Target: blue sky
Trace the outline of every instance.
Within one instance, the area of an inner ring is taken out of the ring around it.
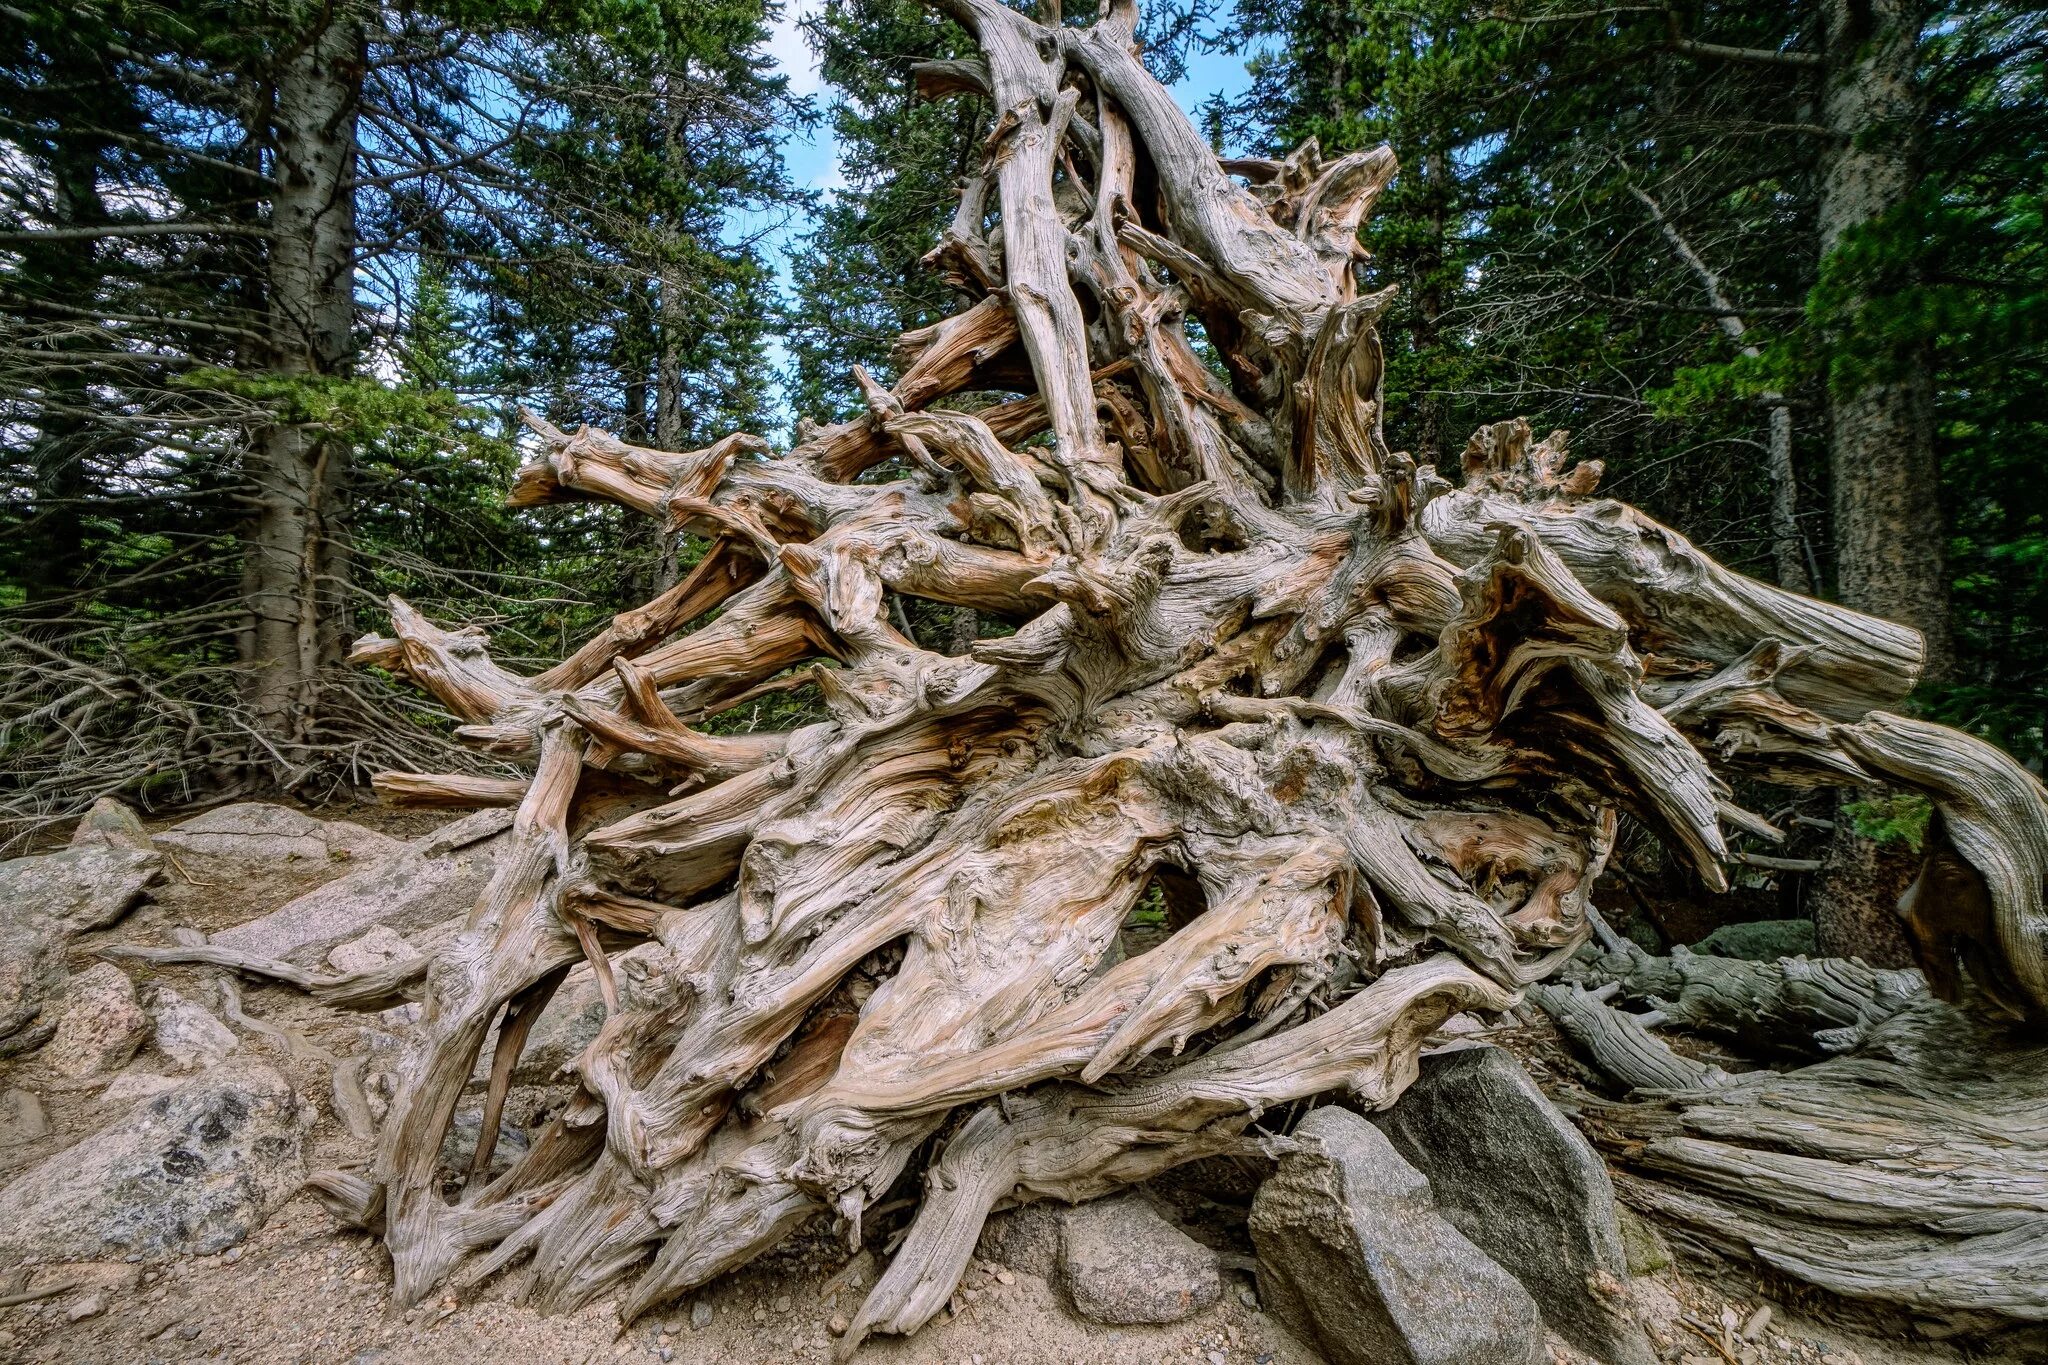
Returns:
[[[798,26],[803,19],[820,8],[824,0],[785,0],[785,9],[772,34],[769,51],[797,94],[824,93],[814,59]],[[1237,95],[1250,84],[1241,56],[1219,53],[1193,55],[1186,77],[1172,88],[1184,107],[1193,109],[1214,94]],[[829,128],[821,128],[809,138],[792,131],[785,141],[785,158],[794,180],[805,186],[828,191],[840,183],[835,149]]]
[[[805,17],[820,9],[825,0],[784,0],[784,10],[773,30],[768,50],[795,94],[829,96],[799,25]],[[830,127],[822,124],[809,135],[793,128],[784,135],[783,154],[791,176],[798,185],[828,193],[844,183],[839,171],[836,145]],[[1214,53],[1192,55],[1185,78],[1171,87],[1184,108],[1193,110],[1215,93],[1235,96],[1250,85],[1242,56]],[[734,225],[744,235],[759,234],[776,265],[778,276],[786,289],[790,283],[789,257],[809,226],[801,216],[774,221],[742,220]],[[770,342],[771,360],[779,375],[788,357],[779,339]],[[799,415],[785,410],[782,415],[786,422]]]

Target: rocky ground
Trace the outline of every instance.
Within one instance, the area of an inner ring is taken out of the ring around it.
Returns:
[[[415,1006],[367,1016],[325,1008],[297,990],[213,968],[100,957],[113,944],[207,943],[329,974],[429,951],[487,876],[503,814],[450,819],[370,808],[310,815],[277,807],[238,806],[147,829],[118,808],[96,811],[70,849],[0,865],[0,1360],[125,1361],[828,1360],[908,1204],[869,1217],[869,1246],[854,1257],[820,1225],[757,1265],[622,1331],[606,1303],[546,1318],[520,1303],[520,1273],[394,1316],[386,1313],[389,1265],[374,1239],[336,1227],[300,1185],[309,1171],[362,1164],[390,1093],[394,1060]],[[1207,1161],[1111,1204],[998,1215],[948,1313],[913,1339],[869,1341],[859,1359],[930,1362],[1430,1360],[1461,1364],[1586,1361],[1589,1342],[1605,1364],[2019,1362],[2019,1354],[1870,1336],[1801,1314],[1797,1298],[1722,1266],[1676,1266],[1655,1230],[1617,1212],[1598,1161],[1507,1055],[1474,1047],[1505,1042],[1543,1078],[1550,1041],[1526,1027],[1489,1035],[1462,1021],[1394,1114],[1369,1121],[1341,1109],[1285,1116],[1297,1135],[1277,1162]],[[591,983],[573,981],[536,1030],[498,1147],[507,1156],[568,1094],[555,1072],[594,1033],[603,1011]],[[477,1136],[473,1104],[443,1156],[463,1166]]]

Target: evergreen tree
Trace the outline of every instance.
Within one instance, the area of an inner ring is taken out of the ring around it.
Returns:
[[[574,377],[632,353],[676,438],[762,413],[768,272],[737,215],[787,198],[773,139],[785,100],[762,55],[768,0],[706,6],[661,0],[411,8],[295,3],[256,8],[215,0],[171,9],[110,3],[31,5],[10,12],[19,39],[0,50],[0,136],[11,172],[0,188],[0,363],[8,397],[0,455],[8,490],[0,601],[20,623],[7,648],[48,653],[147,700],[61,704],[31,672],[0,715],[35,719],[1,743],[21,785],[39,780],[32,754],[113,740],[141,707],[195,706],[220,743],[152,778],[124,766],[119,781],[325,781],[354,772],[353,682],[335,673],[348,638],[379,615],[381,592],[426,573],[418,485],[449,501],[447,525],[474,541],[431,556],[477,572],[438,579],[425,598],[468,592],[545,630],[574,632],[640,591],[584,573],[566,596],[546,575],[565,548],[608,566],[619,537],[612,517],[562,517],[535,540],[485,510],[511,459],[512,400],[565,403],[607,420],[616,408],[580,405]],[[422,367],[427,331],[448,347]]]

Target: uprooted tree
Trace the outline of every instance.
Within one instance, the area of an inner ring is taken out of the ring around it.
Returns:
[[[2017,1019],[2048,1013],[2042,894],[2048,827],[2041,789],[2004,755],[1960,734],[1884,712],[1914,686],[1921,650],[1912,631],[1743,578],[1594,486],[1601,471],[1515,420],[1476,433],[1457,484],[1387,445],[1375,322],[1393,292],[1358,294],[1359,227],[1396,168],[1389,150],[1221,163],[1135,54],[1129,0],[1088,28],[1034,20],[991,0],[936,0],[977,39],[984,58],[919,69],[928,96],[984,95],[998,119],[931,263],[970,301],[955,317],[902,338],[893,388],[859,375],[871,411],[778,455],[744,434],[683,454],[535,424],[543,451],[518,477],[515,504],[602,497],[713,540],[693,574],[542,674],[522,678],[491,660],[486,639],[392,604],[395,637],[360,641],[356,659],[407,673],[462,718],[467,739],[532,762],[530,782],[391,774],[386,791],[405,800],[517,804],[512,846],[471,916],[424,973],[425,1015],[370,1171],[319,1178],[330,1207],[386,1237],[400,1301],[531,1258],[531,1294],[560,1307],[615,1289],[627,1319],[749,1261],[822,1211],[857,1239],[863,1214],[922,1154],[930,1162],[920,1211],[846,1337],[913,1331],[945,1306],[991,1209],[1035,1198],[1089,1199],[1202,1155],[1237,1150],[1265,1110],[1333,1090],[1384,1106],[1412,1079],[1421,1042],[1455,1012],[1505,1010],[1587,940],[1590,892],[1624,815],[1658,832],[1711,886],[1726,886],[1726,829],[1773,838],[1717,771],[1797,784],[1901,783],[1928,793],[1940,813],[1908,921],[1935,986]],[[501,1175],[489,1175],[499,1113],[525,1036],[566,972],[588,961],[612,1011],[576,1067],[579,1095]],[[773,689],[813,686],[831,718],[784,733],[713,734],[705,722]],[[445,1132],[490,1038],[496,1037],[476,1165],[460,1189],[436,1175]],[[891,595],[924,598],[1015,629],[944,655],[911,638]],[[1173,932],[1149,952],[1121,957],[1118,928],[1155,887]],[[636,947],[652,983],[622,1008],[610,962]],[[329,993],[376,1005],[408,986],[397,967]],[[1212,372],[1188,337],[1197,320],[1226,373]]]

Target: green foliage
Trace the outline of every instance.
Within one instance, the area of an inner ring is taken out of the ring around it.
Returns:
[[[969,172],[988,127],[986,101],[963,97],[940,102],[922,101],[915,92],[909,69],[915,61],[967,56],[975,50],[967,35],[920,0],[836,0],[805,21],[805,33],[835,94],[828,115],[838,147],[844,184],[818,210],[815,228],[801,241],[791,260],[797,296],[784,321],[791,356],[790,405],[799,416],[822,420],[841,419],[860,409],[858,393],[849,380],[853,364],[861,364],[888,382],[891,347],[900,332],[937,321],[953,310],[951,290],[918,263],[953,215],[958,180]]]
[[[1904,848],[1917,855],[1922,851],[1933,808],[1925,797],[1916,793],[1889,793],[1880,796],[1843,804],[1841,811],[1858,834],[1882,846]]]
[[[1921,37],[1924,128],[1868,130],[1870,138],[1920,134],[1927,169],[1906,201],[1820,255],[1815,222],[1828,141],[1814,132],[1818,78],[1795,67],[1719,61],[1672,52],[1668,23],[1724,47],[1815,52],[1825,45],[1818,8],[1726,4],[1680,13],[1530,4],[1486,9],[1456,3],[1390,6],[1375,0],[1243,0],[1230,40],[1256,49],[1254,90],[1217,121],[1237,138],[1278,154],[1313,134],[1331,151],[1389,141],[1404,167],[1367,226],[1367,282],[1403,288],[1386,321],[1388,439],[1427,458],[1451,459],[1474,426],[1515,414],[1574,431],[1573,451],[1606,464],[1602,488],[1670,522],[1734,568],[1771,577],[1764,395],[1790,406],[1802,557],[1825,572],[1832,559],[1825,416],[1830,392],[1931,362],[1945,506],[1925,509],[1928,544],[1946,531],[1960,667],[1956,681],[1919,697],[1921,708],[2041,760],[2048,686],[2048,485],[2035,473],[2048,418],[2048,98],[2037,8],[1989,0],[1930,5]],[[1712,315],[1700,273],[1679,255],[1645,198],[1716,276],[1746,323],[1743,352]]]

